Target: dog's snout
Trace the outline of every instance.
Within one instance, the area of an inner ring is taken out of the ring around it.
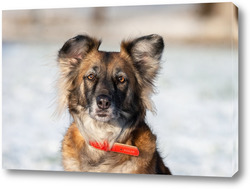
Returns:
[[[97,106],[101,109],[104,110],[104,109],[108,109],[110,107],[111,103],[111,98],[109,96],[105,95],[99,95],[96,99]]]

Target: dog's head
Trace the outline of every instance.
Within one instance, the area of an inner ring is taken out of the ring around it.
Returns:
[[[138,119],[138,117],[145,116],[146,109],[152,110],[151,102],[149,97],[153,90],[153,82],[157,74],[159,67],[159,63],[164,46],[163,39],[157,35],[151,35],[142,37],[132,40],[121,42],[121,52],[106,52],[97,50],[102,42],[85,35],[79,35],[68,40],[59,51],[58,58],[61,75],[59,82],[60,92],[60,98],[61,108],[68,106],[70,113],[75,115],[83,112],[87,113],[94,119],[101,122],[108,122],[112,120],[121,120],[127,122]]]

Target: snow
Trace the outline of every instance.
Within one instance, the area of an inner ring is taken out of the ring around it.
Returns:
[[[238,141],[237,137],[238,129],[238,73],[237,52],[227,47],[185,45],[181,46],[174,46],[169,44],[163,58],[162,69],[156,82],[157,94],[152,96],[157,112],[156,116],[148,111],[147,121],[157,137],[158,146],[166,164],[175,175],[209,176],[232,176],[237,169],[237,163]],[[3,169],[49,170],[58,171],[62,170],[60,155],[61,141],[65,132],[71,121],[70,117],[66,114],[60,120],[52,116],[56,106],[55,82],[57,77],[56,55],[61,45],[45,43],[3,43],[3,92],[2,97],[3,121],[2,148],[3,150]]]

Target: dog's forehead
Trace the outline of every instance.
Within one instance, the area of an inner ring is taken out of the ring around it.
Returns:
[[[126,62],[122,57],[119,52],[111,52],[101,51],[99,55],[99,65],[101,69],[104,69],[108,71],[109,72],[119,72],[123,70],[125,68]]]
[[[94,73],[103,75],[107,75],[107,74],[112,77],[120,73],[124,73],[126,75],[130,75],[129,73],[131,69],[128,68],[131,68],[130,64],[126,58],[119,52],[96,51],[91,51],[83,60],[80,69],[80,77],[87,75],[94,72]]]

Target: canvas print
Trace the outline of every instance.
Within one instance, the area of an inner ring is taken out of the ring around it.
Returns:
[[[3,86],[2,156],[4,169],[61,171],[74,172],[91,172],[133,174],[155,174],[166,175],[230,177],[238,171],[238,8],[232,3],[205,3],[194,4],[100,7],[90,7],[55,9],[3,10],[2,56]]]

